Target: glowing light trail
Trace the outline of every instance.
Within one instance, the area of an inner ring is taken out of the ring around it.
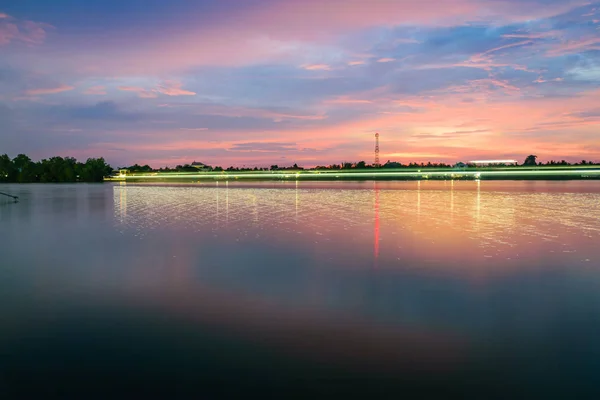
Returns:
[[[105,180],[126,181],[148,181],[181,179],[188,180],[244,180],[248,179],[265,180],[334,180],[350,178],[375,179],[379,178],[420,179],[438,178],[449,179],[462,179],[467,178],[478,179],[506,177],[510,179],[521,177],[538,177],[542,179],[546,177],[585,178],[600,178],[600,168],[590,169],[549,169],[543,168],[542,170],[522,169],[483,170],[461,171],[450,170],[410,171],[395,170],[387,171],[372,171],[366,170],[362,172],[329,171],[303,171],[299,173],[274,172],[226,173],[152,173],[146,174],[118,176],[108,178]]]

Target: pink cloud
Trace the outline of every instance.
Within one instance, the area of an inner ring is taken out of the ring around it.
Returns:
[[[182,84],[178,82],[170,81],[165,81],[157,86],[156,88],[150,89],[146,89],[141,87],[129,86],[119,86],[118,89],[122,91],[126,91],[133,92],[137,93],[140,98],[157,98],[159,94],[162,94],[170,96],[192,96],[197,94],[194,92],[182,89]]]
[[[382,63],[386,63],[396,61],[396,59],[394,58],[381,58],[377,60],[377,62]]]
[[[43,43],[45,41],[48,29],[52,28],[52,25],[26,20],[19,20],[4,13],[0,13],[0,45],[6,45],[12,42],[19,41],[31,45],[35,45]]]
[[[19,30],[16,24],[10,23],[4,23],[0,20],[0,45],[4,45],[9,43],[13,40],[19,37]]]
[[[278,112],[266,109],[228,105],[224,105],[215,103],[177,103],[175,104],[161,104],[157,107],[166,108],[193,108],[196,110],[195,114],[200,115],[214,115],[232,117],[249,117],[268,118],[276,120],[287,119],[295,119],[316,120],[325,119],[326,117],[322,115],[299,114]]]
[[[89,95],[106,95],[107,93],[104,86],[92,86],[85,90],[83,93]]]
[[[196,93],[194,92],[182,89],[182,84],[178,82],[171,81],[167,81],[160,85],[159,85],[156,91],[163,94],[170,96],[185,96],[196,95]]]
[[[530,72],[534,72],[525,66],[508,62],[499,62],[494,59],[493,53],[509,48],[518,47],[534,43],[534,40],[526,40],[509,44],[493,48],[478,54],[472,55],[468,60],[457,62],[421,65],[416,67],[418,69],[434,69],[447,68],[464,67],[481,69],[487,71],[491,71],[495,68],[502,67],[510,67],[516,70],[521,70]],[[510,34],[505,37],[512,37]]]
[[[363,65],[365,64],[365,61],[352,61],[348,62],[349,67],[350,66],[354,66]]]
[[[155,91],[151,90],[147,90],[143,88],[139,87],[127,86],[119,86],[118,89],[122,91],[125,91],[137,93],[139,98],[156,98],[159,96],[158,95]]]
[[[476,61],[480,61],[485,60],[488,55],[508,48],[518,47],[533,43],[533,41],[531,40],[524,40],[526,41],[522,41],[505,45],[490,49],[478,55],[471,57],[471,60]]]
[[[508,38],[516,38],[531,39],[535,39],[556,38],[561,37],[565,34],[563,32],[555,30],[551,31],[541,32],[529,32],[510,34],[505,34],[501,37]]]
[[[324,101],[325,104],[331,104],[352,105],[360,105],[371,104],[374,102],[373,101],[365,99],[349,98],[351,97],[345,96],[341,96],[336,98]]]
[[[584,50],[600,50],[600,37],[590,37],[585,39],[577,40],[566,41],[556,45],[549,49],[547,53],[548,56],[555,56],[572,53]]]
[[[541,7],[528,4],[517,8],[524,13],[514,18],[515,8],[501,1],[463,0],[448,1],[428,0],[373,0],[369,1],[357,0],[292,0],[267,3],[263,6],[251,8],[242,7],[238,10],[231,10],[227,24],[198,24],[188,29],[178,29],[167,36],[159,30],[143,27],[127,37],[119,36],[118,47],[111,38],[97,37],[98,45],[91,48],[87,45],[89,38],[63,37],[64,41],[80,50],[69,54],[67,61],[89,72],[115,73],[121,75],[148,73],[165,73],[199,65],[227,66],[277,62],[292,62],[298,65],[306,64],[311,52],[328,50],[327,46],[337,47],[339,35],[376,26],[393,26],[409,24],[418,24],[428,26],[453,25],[476,21],[512,22],[556,14],[570,9],[581,1],[566,1],[553,5]],[[402,39],[409,43],[413,39]]]
[[[308,70],[323,70],[327,71],[331,70],[331,67],[329,65],[325,64],[312,64],[308,65],[303,65],[302,68]]]
[[[73,86],[65,85],[61,85],[57,87],[47,88],[40,88],[27,90],[25,93],[29,96],[36,96],[41,95],[54,94],[72,90],[75,88]]]
[[[426,0],[372,0],[368,1],[358,0],[330,0],[326,2],[319,0],[278,1],[269,7],[261,8],[245,14],[244,25],[264,29],[266,34],[288,39],[311,40],[318,36],[337,33],[351,29],[355,30],[377,26],[393,26],[403,24],[441,25],[461,23],[476,20],[488,20],[492,18],[498,21],[514,22],[554,15],[567,11],[578,5],[585,4],[585,0],[564,1],[559,4],[539,6],[539,4],[521,5],[515,14],[514,2],[492,2],[477,0],[458,0],[448,1]]]
[[[491,78],[487,80],[483,80],[481,81],[485,83],[487,82],[491,83],[491,84],[504,89],[509,92],[520,92],[520,88],[517,87],[508,83],[507,81],[493,78]]]
[[[315,114],[279,111],[275,110],[237,106],[226,106],[218,104],[190,104],[186,105],[177,105],[180,106],[198,107],[197,115],[214,115],[232,117],[247,117],[266,118],[271,119],[275,122],[280,122],[284,120],[296,120],[317,121],[327,119],[327,115],[322,113]]]

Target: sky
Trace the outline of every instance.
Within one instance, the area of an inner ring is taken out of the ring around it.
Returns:
[[[335,162],[374,161],[374,133],[380,132],[381,162],[452,162],[485,159],[522,159],[533,153],[541,160],[600,160],[600,2],[569,0],[157,0],[10,0],[0,3],[0,154],[27,154],[35,160],[54,156],[103,157],[114,167],[148,163],[155,168],[199,161],[214,166],[327,165]]]

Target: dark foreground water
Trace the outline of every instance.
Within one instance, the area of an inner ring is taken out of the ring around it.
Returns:
[[[600,182],[528,182],[402,182],[161,185],[0,185],[0,190],[21,196],[16,205],[0,198],[0,398],[150,398],[206,398],[259,395],[263,398],[362,396],[366,398],[425,398],[600,398]]]

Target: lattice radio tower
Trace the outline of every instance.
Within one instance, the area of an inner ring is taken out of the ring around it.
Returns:
[[[380,164],[380,159],[379,155],[380,151],[379,146],[379,133],[376,133],[375,136],[375,157],[374,164],[375,166],[379,166]]]

